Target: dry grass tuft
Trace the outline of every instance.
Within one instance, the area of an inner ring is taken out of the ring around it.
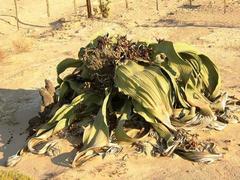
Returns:
[[[6,57],[6,53],[1,49],[0,50],[0,62]]]
[[[0,179],[3,180],[31,180],[31,178],[20,173],[14,170],[8,171],[0,170]]]
[[[23,37],[19,37],[15,39],[12,42],[14,52],[17,53],[29,52],[32,48],[33,43],[31,39]]]

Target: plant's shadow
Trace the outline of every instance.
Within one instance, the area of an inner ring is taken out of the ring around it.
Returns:
[[[41,98],[37,90],[13,89],[0,89],[0,166],[5,166],[7,159],[11,156],[17,153],[17,151],[24,147],[26,144],[26,140],[28,136],[28,132],[27,129],[29,125],[28,123],[31,118],[35,117],[38,113],[40,108]],[[64,152],[57,156],[51,158],[52,162],[57,165],[67,167],[71,167],[71,163],[73,159],[77,152],[77,150],[73,148],[70,152]],[[66,138],[71,144],[73,140]]]
[[[154,23],[153,25],[147,24],[137,25],[136,27],[154,28],[165,27],[177,27],[186,28],[190,27],[197,28],[220,28],[239,29],[240,27],[239,25],[229,25],[219,22],[209,24],[209,23],[198,21],[191,22],[189,21],[179,21],[174,18],[165,17],[167,18],[162,18]]]
[[[201,5],[195,5],[185,4],[180,6],[177,8],[188,9],[193,9],[191,10],[196,9],[197,9],[201,7]]]
[[[77,151],[78,150],[74,149],[70,152],[66,152],[61,154],[57,156],[52,158],[51,161],[55,164],[61,166],[67,167],[71,167],[71,162],[73,161],[75,154],[76,156]]]
[[[28,134],[26,131],[28,124],[29,119],[30,119],[38,114],[40,102],[41,100],[37,90],[13,89],[0,89],[0,166],[5,165],[7,158],[13,155],[20,149],[24,146],[26,142],[26,138]]]

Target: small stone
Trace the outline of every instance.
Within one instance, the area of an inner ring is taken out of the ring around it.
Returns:
[[[231,143],[231,140],[224,140],[224,143]]]
[[[226,147],[221,148],[226,151],[229,151],[229,149],[230,148]]]
[[[123,161],[126,161],[128,158],[129,160],[129,158],[128,154],[125,154],[122,158]]]

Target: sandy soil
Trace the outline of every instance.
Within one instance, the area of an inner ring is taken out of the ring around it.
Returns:
[[[195,0],[192,10],[186,5],[186,1],[178,0],[160,1],[159,12],[155,6],[155,0],[141,0],[135,1],[129,0],[129,9],[125,9],[125,0],[112,0],[110,15],[107,19],[92,18],[94,19],[86,19],[86,8],[83,1],[78,0],[78,15],[73,15],[73,2],[62,0],[50,0],[50,7],[51,16],[47,18],[45,1],[39,0],[18,0],[20,20],[30,25],[20,24],[20,31],[16,31],[15,20],[11,17],[2,15],[14,15],[14,7],[12,1],[0,0],[0,48],[6,58],[0,59],[0,166],[3,170],[6,159],[24,145],[28,120],[38,113],[40,100],[37,89],[42,86],[46,78],[56,82],[56,65],[63,59],[67,57],[76,57],[80,47],[85,45],[97,35],[109,32],[111,35],[118,34],[127,34],[129,38],[140,40],[153,41],[157,38],[162,38],[174,41],[186,42],[192,44],[210,56],[219,67],[222,76],[223,90],[240,98],[240,20],[239,16],[240,6],[240,0],[228,0],[227,14],[223,14],[223,3],[215,0]],[[202,132],[202,138],[209,138],[214,140],[222,152],[226,153],[223,159],[210,165],[193,163],[177,157],[171,158],[154,158],[137,154],[133,151],[120,153],[117,157],[110,156],[103,159],[97,158],[76,169],[72,169],[67,158],[73,156],[74,151],[69,142],[65,140],[61,142],[63,153],[57,157],[39,156],[29,154],[14,168],[37,179],[158,179],[240,179],[240,124],[231,124],[223,132],[210,131]],[[28,45],[24,52],[19,52],[13,42],[20,42]],[[64,17],[68,21],[61,26],[55,22]],[[94,1],[94,6],[97,7],[97,1]]]

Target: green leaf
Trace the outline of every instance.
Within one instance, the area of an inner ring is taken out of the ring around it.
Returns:
[[[144,118],[146,121],[150,123],[157,132],[159,135],[161,137],[165,139],[168,145],[171,145],[173,141],[174,136],[173,135],[166,126],[157,121],[155,117],[151,114],[146,111],[138,102],[134,100],[133,103],[134,107],[134,111]]]
[[[157,55],[161,53],[165,54],[167,56],[167,60],[161,65],[165,66],[169,66],[169,68],[171,68],[174,73],[173,75],[174,75],[177,81],[177,79],[181,81],[182,81],[183,86],[187,83],[191,75],[192,71],[192,69],[190,65],[183,59],[182,59],[180,55],[176,52],[175,47],[173,43],[169,41],[163,41],[157,44],[150,44],[149,47],[152,48],[153,52],[152,53],[152,59],[155,60]],[[182,47],[185,48],[185,47],[186,46]],[[179,46],[178,48],[180,48]]]
[[[62,82],[58,90],[59,94],[58,98],[59,96],[59,101],[64,99],[68,94],[70,90],[69,86],[67,82]]]
[[[146,67],[139,65],[132,61],[127,61],[126,65],[121,65],[116,68],[115,75],[115,85],[126,95],[130,96],[136,101],[150,114],[154,116],[161,122],[171,129],[174,130],[176,129],[171,125],[170,118],[173,109],[172,104],[171,89],[171,85],[166,77],[157,68],[152,66]]]
[[[208,89],[210,95],[210,99],[215,100],[216,97],[219,96],[220,92],[221,80],[221,78],[219,74],[218,69],[212,61],[206,56],[202,54],[198,56],[200,57],[202,61],[202,65],[203,67],[201,72],[204,79],[203,79],[205,84]]]
[[[103,102],[102,106],[99,111],[92,125],[90,125],[84,129],[83,142],[84,145],[81,150],[83,151],[88,149],[91,148],[102,147],[108,145],[109,141],[109,129],[108,127],[106,113],[107,115],[107,106],[110,94],[111,93],[108,93],[105,98]]]
[[[59,84],[61,84],[63,80],[60,78],[60,74],[64,72],[67,68],[80,67],[82,65],[82,61],[70,58],[68,58],[60,62],[57,66],[57,71],[58,79],[57,79]]]
[[[132,105],[130,100],[126,100],[126,101],[120,113],[121,113],[121,115],[118,121],[118,124],[114,132],[115,132],[115,136],[118,141],[131,142],[135,142],[140,140],[143,138],[137,138],[131,137],[124,131],[124,127],[125,121],[130,120],[131,120],[130,118],[132,110]]]
[[[62,120],[58,121],[55,127],[54,126],[53,134],[55,134],[62,130],[66,127],[67,127],[67,125],[68,119],[64,118]]]
[[[101,98],[97,95],[95,93],[89,92],[84,92],[76,97],[72,100],[71,104],[65,104],[58,109],[55,113],[53,117],[46,123],[40,127],[36,134],[37,137],[48,130],[54,127],[55,127],[57,122],[63,119],[68,119],[73,116],[75,115],[74,112],[74,111],[77,107],[78,104],[83,104],[87,106],[88,108],[95,104],[99,104],[97,103],[101,102]]]

